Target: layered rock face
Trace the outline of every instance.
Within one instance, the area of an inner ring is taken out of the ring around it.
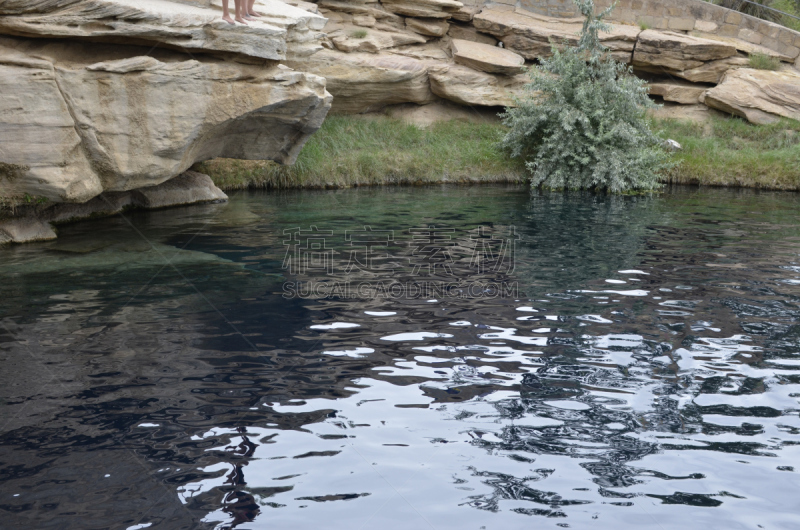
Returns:
[[[45,38],[91,39],[95,41],[115,43],[153,45],[157,43],[191,51],[205,52],[210,51],[230,52],[247,56],[275,60],[285,59],[287,53],[307,55],[319,50],[325,18],[276,0],[258,0],[259,8],[266,15],[265,20],[249,25],[246,29],[231,25],[222,20],[218,10],[210,8],[212,3],[199,1],[186,4],[162,0],[4,0],[0,5],[0,34]],[[214,3],[220,5],[221,0]]]
[[[358,113],[378,110],[388,105],[403,103],[427,104],[444,98],[462,105],[505,106],[514,104],[514,98],[522,96],[526,79],[521,73],[526,58],[516,51],[496,48],[497,39],[470,23],[482,7],[468,6],[454,0],[320,0],[317,4],[320,13],[330,20],[324,29],[328,37],[322,44],[328,49],[308,57],[293,57],[286,63],[293,68],[314,73],[327,78],[328,88],[334,96],[333,111],[341,113]]]
[[[719,85],[703,93],[702,100],[707,106],[743,117],[754,123],[763,124],[774,123],[780,116],[800,121],[800,72],[787,70],[783,71],[771,71],[747,69],[726,72]]]
[[[0,197],[9,200],[26,197],[38,203],[83,203],[99,195],[157,186],[187,171],[196,162],[217,157],[268,160],[291,164],[308,138],[319,128],[330,107],[332,98],[325,88],[325,79],[317,75],[296,71],[279,62],[288,56],[304,56],[321,49],[323,17],[282,3],[264,21],[239,29],[221,20],[219,11],[154,0],[85,1],[65,0],[26,2],[5,0],[0,7],[0,59]],[[170,201],[166,199],[132,202],[145,207],[163,207]],[[220,199],[219,195],[198,193],[194,202]],[[277,5],[272,1],[258,6],[263,12]]]
[[[314,56],[294,58],[289,64],[294,68],[325,76],[334,99],[333,111],[344,113],[370,112],[395,103],[426,104],[441,98],[463,105],[512,106],[516,97],[523,96],[526,78],[520,70],[550,56],[552,43],[575,46],[583,24],[567,0],[554,3],[550,0],[525,0],[515,5],[468,0],[473,4],[457,6],[457,2],[420,0],[319,0],[315,6],[329,21],[324,30],[328,35],[323,44],[328,49]],[[720,82],[727,72],[749,67],[749,55],[763,53],[790,68],[799,58],[800,33],[765,23],[754,22],[748,17],[716,6],[691,8],[666,0],[647,0],[647,9],[629,0],[621,0],[610,32],[601,34],[601,40],[615,59],[633,66],[635,72],[651,82],[651,94],[676,103],[698,105],[704,92]],[[674,11],[698,12],[698,20],[685,17],[670,19],[666,15]],[[643,29],[640,20],[658,26],[659,30]],[[656,20],[650,13],[664,13],[666,18]]]
[[[551,54],[551,43],[575,46],[582,24],[567,0],[520,0],[512,5],[473,0],[257,0],[255,9],[265,16],[242,27],[222,21],[219,0],[0,0],[0,205],[23,198],[36,203],[81,203],[148,187],[152,195],[177,196],[162,184],[183,174],[181,188],[207,185],[184,174],[195,162],[217,157],[270,160],[291,164],[310,135],[319,128],[329,109],[343,113],[363,113],[402,103],[425,105],[442,99],[466,106],[503,107],[526,95],[524,69]],[[782,117],[800,117],[798,94],[800,34],[695,0],[620,0],[612,30],[600,36],[609,53],[648,80],[653,95],[672,102],[694,105],[702,103],[761,124]],[[781,63],[778,72],[749,69],[751,54],[764,54]],[[165,206],[166,200],[131,200],[128,205]],[[36,207],[39,217],[56,223],[64,218]],[[218,194],[197,192],[196,200],[220,200]],[[14,229],[4,240],[18,240],[27,232]]]

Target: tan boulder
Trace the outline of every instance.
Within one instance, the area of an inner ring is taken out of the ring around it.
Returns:
[[[701,66],[707,62],[731,57],[737,54],[736,47],[731,44],[720,41],[700,38],[668,31],[645,30],[639,34],[633,56],[633,67],[653,69],[661,68],[673,72],[687,71]]]
[[[170,206],[226,201],[228,197],[213,182],[209,176],[195,171],[187,171],[158,185],[139,188],[131,192],[132,203],[138,206],[149,209],[162,208]]]
[[[522,98],[525,94],[524,86],[530,81],[526,75],[495,75],[477,71],[459,64],[451,66],[432,66],[429,70],[430,83],[432,92],[442,98],[464,105],[495,106],[516,106],[515,97]]]
[[[475,14],[481,11],[482,6],[462,6],[459,10],[452,12],[452,19],[463,22],[471,22]]]
[[[795,58],[758,44],[751,43],[744,40],[732,37],[728,37],[700,31],[691,31],[689,35],[709,40],[713,40],[732,45],[740,52],[750,55],[755,54],[761,54],[776,58],[782,61],[791,63]]]
[[[447,63],[451,63],[452,59],[450,53],[441,47],[441,41],[435,41],[422,45],[416,45],[392,49],[387,52],[394,55],[400,55],[420,60],[426,64]]]
[[[345,52],[362,52],[375,53],[386,49],[409,44],[419,44],[424,43],[428,40],[421,35],[408,31],[387,31],[376,28],[367,29],[348,25],[329,34],[334,46],[339,50]]]
[[[474,27],[468,25],[456,24],[451,24],[447,34],[450,38],[465,40],[482,43],[487,45],[496,46],[499,41],[490,35],[478,32]]]
[[[451,17],[453,12],[460,10],[464,5],[460,2],[453,0],[385,0],[381,3],[386,10],[397,14],[411,17],[434,18],[442,18],[446,19]]]
[[[389,20],[399,22],[402,26],[402,17],[378,7],[380,4],[372,2],[353,0],[319,0],[318,6],[323,9],[328,10],[334,13],[347,13],[353,15],[362,15],[371,16],[378,20]],[[326,17],[330,15],[325,14]]]
[[[745,68],[749,66],[749,58],[737,55],[723,59],[707,62],[695,68],[677,72],[671,72],[678,76],[692,82],[696,82],[711,83],[715,84],[719,82],[727,71],[741,68]]]
[[[20,197],[26,194],[51,200],[84,201],[101,193],[104,188],[99,176],[94,172],[84,151],[68,105],[58,87],[56,72],[51,62],[33,58],[9,48],[0,46],[0,195],[8,197]]]
[[[744,68],[727,72],[719,84],[705,92],[704,103],[710,107],[743,117],[752,123],[763,124],[775,122],[781,117],[800,120],[800,72],[790,70],[774,71]]]
[[[327,81],[327,88],[334,97],[332,110],[338,113],[349,114],[373,111],[392,104],[409,103],[425,104],[434,100],[428,78],[426,61],[395,54],[390,55],[357,53],[348,54],[332,50],[323,50],[313,56],[299,60],[286,62],[292,67],[323,76]]]
[[[709,88],[706,86],[698,85],[679,80],[670,79],[666,80],[652,81],[648,83],[649,91],[651,95],[661,96],[664,100],[684,104],[698,104],[702,95]]]
[[[725,115],[700,103],[696,104],[682,104],[670,102],[664,104],[647,110],[647,115],[659,119],[687,121],[702,124],[709,122],[715,114],[724,117]]]
[[[408,30],[424,35],[436,37],[441,37],[445,35],[449,29],[449,25],[444,19],[430,19],[408,18],[404,21]]]
[[[568,18],[556,18],[543,16],[517,8],[512,10],[489,7],[474,16],[473,21],[475,28],[482,32],[491,34],[503,42],[506,49],[512,50],[527,59],[536,59],[550,56],[552,43],[573,46],[577,45],[579,35],[582,28],[582,19]],[[614,24],[609,32],[600,34],[601,42],[608,47],[615,59],[625,62],[630,62],[633,49],[638,35],[641,31],[638,27]]]
[[[485,44],[465,40],[453,39],[451,45],[453,57],[456,63],[484,72],[509,75],[521,73],[525,61],[523,57],[511,51]]]

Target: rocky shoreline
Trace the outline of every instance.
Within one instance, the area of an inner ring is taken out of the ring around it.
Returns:
[[[0,204],[35,204],[0,213],[0,244],[56,237],[49,223],[115,212],[128,207],[153,207],[225,199],[220,190],[188,170],[196,163],[218,158],[293,163],[308,138],[317,131],[328,113],[351,114],[377,111],[390,105],[447,102],[467,107],[510,107],[523,94],[524,68],[550,53],[550,42],[574,43],[581,24],[568,0],[317,0],[257,0],[255,8],[265,16],[245,27],[221,21],[220,0],[0,0]],[[770,123],[782,117],[800,120],[800,33],[697,0],[621,0],[612,14],[614,26],[602,39],[613,55],[649,81],[652,94],[668,102],[708,107],[758,123]],[[762,55],[779,64],[775,71],[750,68],[750,55]],[[149,202],[141,197],[163,195]]]

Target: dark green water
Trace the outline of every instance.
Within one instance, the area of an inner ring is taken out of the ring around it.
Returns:
[[[0,528],[492,529],[537,528],[800,529],[800,195],[722,190],[673,189],[655,198],[549,194],[532,197],[526,190],[494,186],[283,193],[237,193],[225,204],[145,212],[63,226],[55,242],[0,248]]]

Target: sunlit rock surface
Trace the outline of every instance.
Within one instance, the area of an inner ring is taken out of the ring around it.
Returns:
[[[782,117],[800,120],[800,73],[793,71],[773,71],[749,69],[741,69],[726,73],[719,85],[707,91],[704,97],[705,105],[743,117],[752,123],[763,124],[772,123]]]
[[[441,97],[463,105],[515,106],[514,97],[524,97],[524,85],[529,81],[525,75],[507,76],[480,72],[461,65],[453,65],[432,68],[429,73],[433,93]]]
[[[257,8],[268,14],[263,20],[255,21],[246,27],[231,25],[221,19],[220,11],[162,0],[6,0],[0,4],[0,33],[31,37],[91,38],[95,41],[122,43],[148,42],[174,46],[182,49],[229,52],[267,59],[278,60],[286,57],[287,43],[311,47],[308,51],[312,52],[319,48],[318,40],[321,35],[315,34],[326,24],[323,17],[275,0],[258,0]]]
[[[124,191],[159,185],[187,171],[195,162],[217,157],[269,160],[290,164],[327,114],[332,100],[322,77],[290,69],[277,61],[306,56],[322,49],[324,17],[276,0],[259,0],[255,7],[266,15],[248,26],[233,26],[221,19],[221,11],[207,1],[188,5],[160,0],[69,0],[28,2],[0,1],[0,198],[5,203],[82,203],[105,192]],[[24,240],[19,231],[10,240]]]
[[[576,46],[582,26],[582,19],[546,17],[518,8],[512,11],[495,7],[487,7],[473,18],[473,25],[480,31],[491,34],[503,42],[507,48],[530,60],[551,56],[551,43]],[[614,24],[609,32],[600,34],[601,42],[611,50],[614,57],[623,62],[628,63],[640,30],[638,26]]]
[[[120,191],[158,184],[188,169],[194,162],[221,156],[250,159],[269,159],[292,164],[305,140],[320,126],[330,103],[322,78],[289,69],[281,65],[255,66],[208,58],[184,60],[185,55],[162,51],[157,56],[130,56],[145,51],[137,47],[105,46],[98,50],[96,46],[82,43],[10,38],[0,40],[0,65],[9,74],[3,77],[4,90],[0,102],[4,111],[0,116],[0,133],[3,137],[3,160],[30,168],[7,185],[6,190],[46,197],[52,201],[84,201],[104,191]]]
[[[334,96],[334,109],[340,112],[371,112],[389,104],[404,103],[426,104],[432,100],[421,84],[429,83],[433,97],[471,106],[515,105],[512,94],[521,82],[516,76],[524,65],[534,66],[536,62],[551,55],[551,45],[577,46],[583,20],[573,16],[540,14],[543,3],[532,0],[517,6],[498,3],[468,2],[457,10],[441,2],[424,2],[319,0],[319,12],[329,20],[324,29],[328,36],[324,45],[330,50],[320,55],[293,59],[292,67],[327,77],[329,89]],[[654,75],[672,79],[668,85],[653,85],[653,95],[682,104],[698,104],[699,94],[719,81],[728,71],[750,65],[748,55],[761,53],[788,65],[797,59],[796,49],[788,44],[800,35],[767,26],[754,31],[745,28],[737,33],[705,20],[680,20],[658,29],[644,29],[652,25],[651,7],[641,9],[642,23],[630,21],[625,6],[619,6],[620,18],[612,22],[610,31],[599,34],[602,42],[616,60],[634,66],[636,72],[648,78]],[[397,75],[396,67],[388,66],[398,54],[415,59],[413,82],[407,74]],[[781,40],[760,38],[761,33],[774,31]],[[347,71],[347,64],[359,63],[355,70]],[[386,79],[391,77],[396,81],[375,83],[375,79]],[[373,59],[363,59],[365,52],[374,55]]]
[[[326,78],[328,88],[334,95],[333,111],[343,113],[357,113],[377,110],[387,105],[399,103],[412,103],[423,104],[432,102],[434,98],[432,94],[425,61],[399,55],[354,54],[344,54],[333,51],[325,50],[313,56],[297,62],[288,62],[290,66],[310,70]]]
[[[452,54],[456,63],[484,72],[512,75],[520,73],[524,64],[524,58],[514,52],[486,44],[457,39],[453,39],[451,45]]]

